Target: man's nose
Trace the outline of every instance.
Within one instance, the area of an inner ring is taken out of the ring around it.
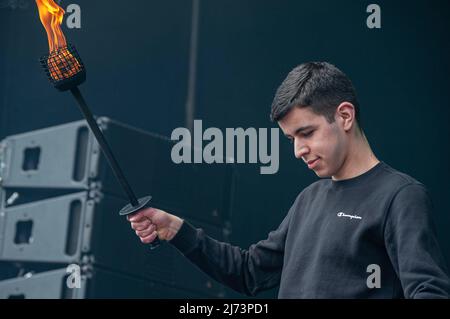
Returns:
[[[308,154],[309,150],[309,148],[305,145],[300,144],[300,142],[296,140],[294,143],[294,152],[295,156],[297,159],[301,159],[304,155]]]

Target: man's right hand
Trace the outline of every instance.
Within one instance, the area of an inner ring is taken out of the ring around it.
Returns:
[[[152,243],[157,237],[161,240],[169,241],[173,238],[181,227],[184,220],[176,216],[155,208],[145,208],[132,215],[127,216],[128,221],[131,223],[131,227],[135,230],[136,234],[144,244]]]

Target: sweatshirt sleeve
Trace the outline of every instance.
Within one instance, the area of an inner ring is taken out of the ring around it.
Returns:
[[[285,239],[288,229],[290,213],[288,214],[280,225],[277,230],[269,233],[268,238],[250,246],[248,250],[223,242],[218,241],[210,237],[201,229],[196,229],[189,222],[184,221],[181,228],[175,236],[170,242],[175,247],[204,272],[219,282],[237,291],[253,297],[260,291],[274,287],[279,284],[280,280],[283,263]]]
[[[424,186],[416,183],[407,185],[400,189],[393,199],[387,214],[384,231],[384,237],[388,254],[400,280],[404,293],[405,298],[448,298],[450,293],[450,284],[447,267],[439,246],[432,218],[432,203]]]

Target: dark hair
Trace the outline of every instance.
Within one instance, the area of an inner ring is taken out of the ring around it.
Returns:
[[[361,130],[361,125],[359,111],[359,104],[357,100],[355,89],[350,80],[345,74],[332,64],[325,62],[309,62],[300,65],[293,69],[279,87],[273,100],[270,117],[272,121],[280,121],[293,107],[310,107],[313,112],[319,115],[323,115],[329,123],[334,123],[334,116],[337,106],[343,102],[349,102],[353,104],[355,108],[355,117],[359,127]]]

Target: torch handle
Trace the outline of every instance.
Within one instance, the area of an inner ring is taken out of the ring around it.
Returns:
[[[77,101],[80,108],[91,130],[100,146],[101,149],[113,171],[116,177],[119,181],[126,193],[129,199],[130,203],[134,206],[140,205],[134,193],[126,179],[103,134],[99,128],[95,120],[80,91],[76,85],[75,87],[71,89],[71,92]]]

